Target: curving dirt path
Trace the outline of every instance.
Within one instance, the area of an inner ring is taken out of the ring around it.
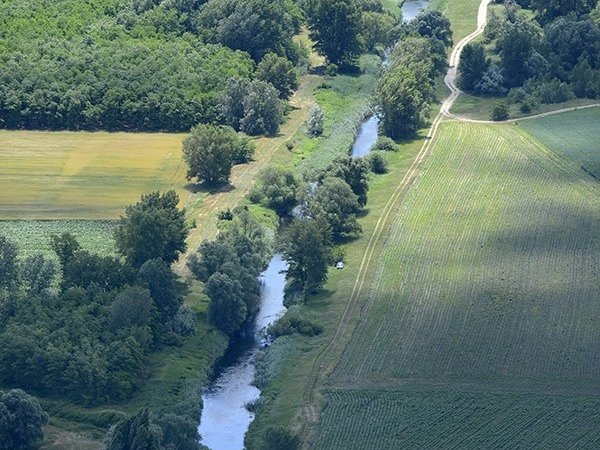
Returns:
[[[414,161],[386,203],[371,235],[360,265],[351,294],[345,307],[336,331],[326,345],[321,348],[313,363],[303,395],[303,410],[306,421],[302,431],[304,435],[310,439],[310,433],[314,431],[310,425],[317,421],[319,413],[317,397],[317,386],[322,377],[330,373],[332,369],[331,364],[326,363],[327,358],[343,347],[350,337],[354,323],[352,318],[356,317],[361,307],[360,300],[374,253],[383,231],[386,229],[400,198],[412,184],[418,175],[423,162],[429,154],[440,123],[449,115],[449,110],[461,92],[456,85],[457,72],[456,67],[460,59],[460,55],[464,46],[483,33],[487,20],[487,7],[491,0],[482,0],[478,12],[477,29],[455,45],[450,57],[450,67],[444,81],[451,92],[450,96],[443,102],[439,112],[432,123],[426,140]]]
[[[497,124],[516,123],[521,121],[541,118],[558,114],[584,109],[600,107],[600,102],[592,104],[559,109],[537,114],[510,119],[503,121],[497,121],[473,119],[460,116],[448,112],[445,116],[461,122],[489,124]]]

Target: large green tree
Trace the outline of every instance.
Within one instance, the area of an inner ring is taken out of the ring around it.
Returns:
[[[288,59],[273,53],[267,53],[261,60],[257,67],[255,75],[258,79],[272,84],[278,90],[280,98],[287,100],[298,86],[298,78],[293,65]]]
[[[293,209],[297,204],[297,200],[299,185],[292,171],[274,166],[268,166],[259,173],[257,183],[252,192],[254,196],[260,198],[261,202],[276,212],[281,217],[286,217],[290,215]]]
[[[331,234],[326,223],[320,220],[308,219],[294,220],[280,236],[280,246],[283,258],[289,264],[286,273],[287,278],[295,281],[303,292],[312,292],[321,287],[327,279],[328,271],[328,265],[331,259]]]
[[[187,175],[188,179],[196,178],[200,182],[212,187],[219,183],[228,181],[234,162],[236,151],[236,147],[240,145],[240,140],[232,128],[207,124],[200,124],[193,128],[190,133],[183,141],[183,155],[188,167]]]
[[[482,43],[469,43],[463,48],[460,59],[460,63],[458,67],[459,75],[459,84],[462,89],[469,92],[473,92],[476,86],[481,80],[489,65],[488,61],[485,54],[485,49]]]
[[[9,289],[17,284],[18,276],[18,271],[17,258],[18,250],[16,245],[10,241],[4,236],[0,234],[0,296],[3,289]]]
[[[14,389],[7,392],[0,391],[0,450],[27,450],[39,448],[42,444],[43,436],[42,426],[48,422],[48,415],[44,412],[36,399],[19,389]]]
[[[246,318],[247,310],[247,306],[243,299],[243,288],[240,282],[221,272],[215,272],[208,280],[205,286],[205,292],[210,300],[208,315],[209,319],[212,323],[226,334],[230,336],[239,330]]]
[[[328,224],[331,230],[334,239],[339,239],[350,236],[356,236],[361,232],[361,228],[357,221],[356,215],[360,210],[360,205],[358,197],[347,183],[343,179],[335,177],[326,177],[320,184],[313,195],[308,198],[308,207],[309,215]]]
[[[397,140],[413,135],[423,123],[423,112],[427,104],[420,87],[421,80],[418,80],[416,75],[412,70],[405,66],[398,65],[391,68],[381,78],[375,95],[377,104],[376,112],[380,119],[381,131],[387,136]]]
[[[126,208],[126,213],[121,218],[115,232],[115,238],[118,250],[135,267],[139,267],[150,259],[159,258],[170,264],[178,259],[180,252],[184,252],[187,247],[185,240],[188,233],[183,210],[178,209],[179,198],[175,191],[171,190],[163,194],[159,192],[153,192],[142,196],[139,202]]]
[[[327,57],[328,61],[335,64],[351,63],[360,52],[361,47],[359,39],[361,24],[361,12],[357,2],[353,0],[307,0],[305,4],[306,14],[312,38],[318,51]]]

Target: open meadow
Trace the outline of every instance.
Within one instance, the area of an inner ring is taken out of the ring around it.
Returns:
[[[600,184],[569,161],[539,143],[515,125],[464,124],[452,122],[443,124],[422,174],[403,202],[386,236],[368,289],[363,294],[363,306],[354,333],[325,385],[325,403],[314,448],[346,448],[351,442],[365,448],[594,448],[600,443],[600,361],[597,350],[600,339],[600,283]]]

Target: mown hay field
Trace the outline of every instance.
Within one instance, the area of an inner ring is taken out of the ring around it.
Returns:
[[[7,131],[1,130],[0,135],[0,220],[19,219],[117,219],[124,211],[125,206],[138,200],[141,194],[154,190],[175,189],[179,194],[183,205],[190,194],[186,189],[185,168],[181,158],[183,134],[108,133]]]
[[[382,437],[364,448],[590,448],[600,445],[600,432],[597,413],[581,426],[578,422],[600,403],[600,185],[571,162],[553,152],[515,125],[468,124],[451,122],[441,125],[432,153],[415,185],[406,196],[387,235],[369,288],[364,291],[364,305],[359,322],[327,384],[329,390],[315,448],[342,448],[369,433]],[[458,397],[432,390],[466,390],[465,398]],[[545,423],[560,431],[561,440],[552,440]],[[373,407],[379,401],[392,403],[390,407]],[[539,420],[541,424],[525,427],[523,422]],[[418,415],[437,414],[429,421]],[[330,430],[335,423],[345,432]]]

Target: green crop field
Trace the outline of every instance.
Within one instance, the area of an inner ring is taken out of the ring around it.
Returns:
[[[0,234],[5,236],[18,245],[20,258],[24,258],[38,252],[50,257],[55,257],[50,245],[50,235],[68,232],[74,235],[85,250],[103,255],[114,255],[116,251],[113,234],[116,221],[59,220],[46,221],[0,221]]]
[[[181,159],[182,134],[172,134],[56,132],[0,131],[0,219],[116,219],[123,213],[125,206],[138,200],[141,194],[153,190],[177,189],[183,204],[190,194],[185,188],[185,167]]]
[[[587,173],[600,181],[600,108],[596,107],[527,121],[520,122],[520,126],[525,129],[549,148],[573,162]]]
[[[349,443],[363,442],[357,448],[595,448],[600,444],[598,407],[600,403],[600,282],[600,185],[567,160],[546,148],[515,125],[444,123],[419,179],[409,192],[384,240],[382,253],[377,262],[369,288],[363,294],[363,309],[356,328],[327,384],[326,403],[314,448],[348,448]]]

